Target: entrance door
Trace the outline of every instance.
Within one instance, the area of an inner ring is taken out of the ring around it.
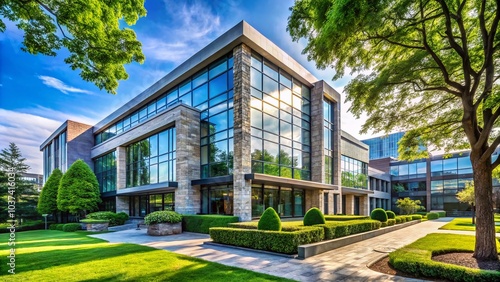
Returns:
[[[354,213],[355,215],[359,215],[360,199],[360,197],[358,196],[354,196]]]
[[[323,213],[325,214],[329,214],[329,206],[328,197],[328,193],[324,193],[324,209]]]

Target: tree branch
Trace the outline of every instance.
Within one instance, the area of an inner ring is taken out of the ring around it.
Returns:
[[[479,160],[479,162],[483,162],[486,161],[488,157],[492,157],[491,156],[495,151],[500,144],[500,136],[498,136],[492,143],[484,152]]]
[[[59,22],[57,14],[51,9],[49,7],[38,0],[35,0],[36,2],[48,12],[55,17],[55,21],[57,25],[63,36],[64,37],[69,40],[71,40],[73,39],[66,35],[62,27]]]

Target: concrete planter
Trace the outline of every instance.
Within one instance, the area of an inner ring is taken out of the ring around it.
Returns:
[[[108,231],[108,229],[109,223],[107,222],[105,223],[87,223],[86,226],[86,230],[89,231],[95,232],[104,231]]]
[[[147,234],[153,236],[162,236],[167,235],[178,234],[182,233],[182,223],[180,222],[178,223],[161,223],[148,225],[148,227]]]

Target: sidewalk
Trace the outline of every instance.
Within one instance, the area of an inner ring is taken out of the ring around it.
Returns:
[[[436,220],[428,221],[334,250],[303,260],[296,259],[220,246],[203,245],[203,242],[210,240],[208,235],[193,233],[184,233],[177,235],[158,237],[147,236],[144,227],[139,230],[129,230],[90,236],[103,239],[113,243],[131,243],[144,245],[166,250],[223,264],[248,269],[254,271],[301,281],[424,281],[420,280],[388,275],[373,271],[367,268],[367,264],[387,254],[380,251],[397,249],[433,232],[462,233],[459,231],[437,230],[453,218],[443,218]]]

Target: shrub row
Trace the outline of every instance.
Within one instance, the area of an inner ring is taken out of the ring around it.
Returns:
[[[422,215],[416,214],[412,215],[411,214],[412,220],[421,220],[422,219]]]
[[[87,213],[86,219],[103,220],[108,220],[109,222],[109,226],[123,225],[129,218],[129,217],[126,213],[122,212],[116,213],[108,211],[104,211],[100,212],[96,212],[88,214]]]
[[[427,213],[427,219],[430,220],[437,219],[439,218],[439,214],[435,212],[431,212]]]
[[[229,222],[228,227],[234,228],[249,229],[258,229],[258,222],[237,222],[235,223],[230,223]],[[302,224],[292,225],[288,222],[282,222],[282,231],[287,232],[297,231],[303,229],[304,227]]]
[[[35,221],[28,222],[26,223],[21,226],[16,226],[15,231],[18,232],[34,230],[38,230],[43,229],[45,228],[45,224],[43,221],[39,220]],[[10,233],[10,227],[3,227],[5,228],[0,228],[0,233]]]
[[[326,221],[344,221],[359,220],[363,220],[370,219],[370,216],[366,216],[350,215],[325,215],[324,217]]]
[[[52,224],[49,226],[49,230],[56,230],[68,232],[73,232],[81,229],[81,224],[79,223],[65,223],[67,224],[61,223],[63,224]]]
[[[324,236],[324,229],[319,227],[305,227],[300,230],[291,232],[268,231],[247,229],[226,228],[220,227],[210,228],[210,236],[214,242],[224,244],[275,252],[287,254],[296,254],[299,245],[307,244],[321,241]]]
[[[392,226],[396,224],[396,219],[392,218],[390,218],[389,220],[388,218],[387,224],[388,226]]]
[[[333,239],[346,236],[368,231],[374,230],[380,228],[382,223],[376,220],[354,220],[356,221],[342,222],[329,222],[325,224],[317,225],[315,226],[320,226],[324,228],[324,239],[327,240]]]
[[[234,223],[239,221],[239,218],[237,216],[215,215],[183,215],[182,222],[183,227],[183,231],[200,233],[209,234],[209,228],[214,227],[228,227],[228,223]]]

